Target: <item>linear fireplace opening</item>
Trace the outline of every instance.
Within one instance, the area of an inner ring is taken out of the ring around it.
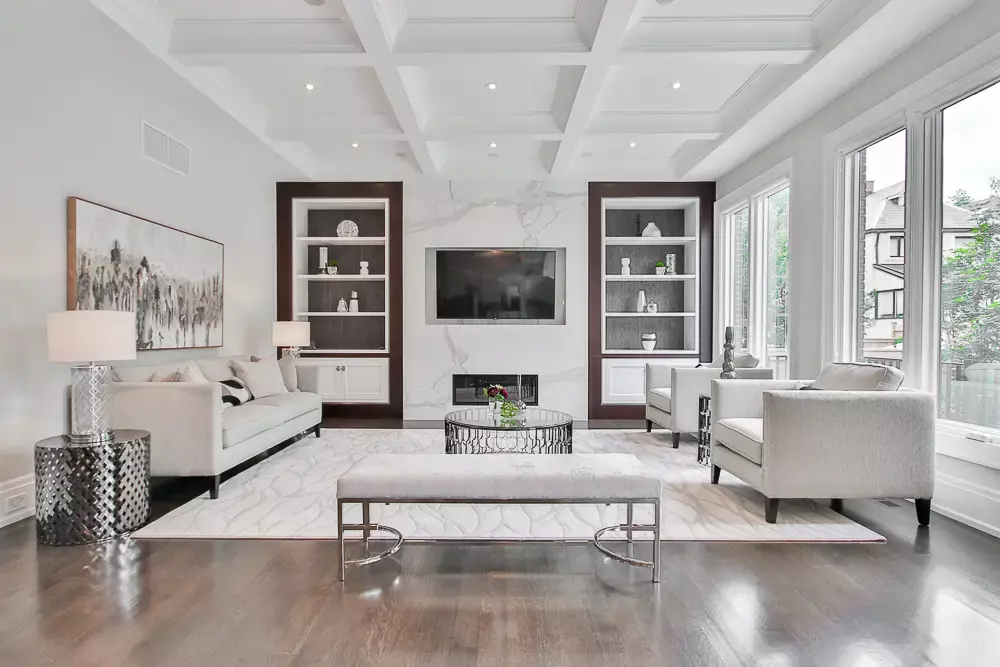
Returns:
[[[493,385],[501,385],[506,389],[511,400],[521,400],[527,405],[538,406],[538,374],[453,374],[453,393],[452,404],[457,405],[488,405],[487,388]]]

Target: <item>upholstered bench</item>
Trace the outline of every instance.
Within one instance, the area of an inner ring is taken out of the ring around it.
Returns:
[[[365,565],[390,556],[400,549],[404,538],[397,529],[370,522],[369,503],[552,504],[626,504],[627,523],[603,528],[595,534],[594,545],[609,557],[629,564],[653,568],[653,582],[659,582],[661,481],[632,454],[615,454],[551,455],[517,454],[477,455],[429,454],[383,454],[366,456],[340,478],[337,487],[338,505],[339,577],[344,581],[347,564]],[[653,561],[644,561],[612,552],[600,542],[604,533],[622,530],[631,543],[633,531],[651,531],[653,535]],[[386,531],[395,535],[396,541],[389,549],[362,559],[347,560],[345,556],[345,531],[360,531],[366,543],[372,531]],[[633,507],[636,503],[654,505],[654,524],[633,524]],[[344,524],[344,504],[362,504],[362,524]]]

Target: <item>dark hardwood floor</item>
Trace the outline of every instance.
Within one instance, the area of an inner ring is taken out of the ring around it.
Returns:
[[[663,544],[663,583],[651,585],[648,571],[606,561],[591,546],[544,543],[513,545],[410,544],[394,560],[348,571],[346,586],[336,582],[336,544],[331,541],[125,541],[92,547],[37,548],[31,520],[0,530],[0,666],[235,666],[290,667],[522,665],[559,666],[732,665],[815,666],[952,665],[964,667],[1000,664],[1000,541],[934,514],[930,529],[918,529],[908,503],[892,509],[869,501],[848,502],[844,511],[889,538],[886,545]]]

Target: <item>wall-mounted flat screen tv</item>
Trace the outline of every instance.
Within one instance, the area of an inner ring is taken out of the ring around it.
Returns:
[[[438,249],[433,251],[436,322],[458,322],[521,321],[553,324],[562,319],[564,289],[560,253],[553,249]]]

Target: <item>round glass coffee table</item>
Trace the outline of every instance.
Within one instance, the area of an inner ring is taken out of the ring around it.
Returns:
[[[488,408],[469,408],[448,413],[445,417],[445,452],[451,454],[488,454],[511,453],[572,454],[572,417],[566,413],[538,408],[527,408],[513,418],[507,419],[493,415]]]

